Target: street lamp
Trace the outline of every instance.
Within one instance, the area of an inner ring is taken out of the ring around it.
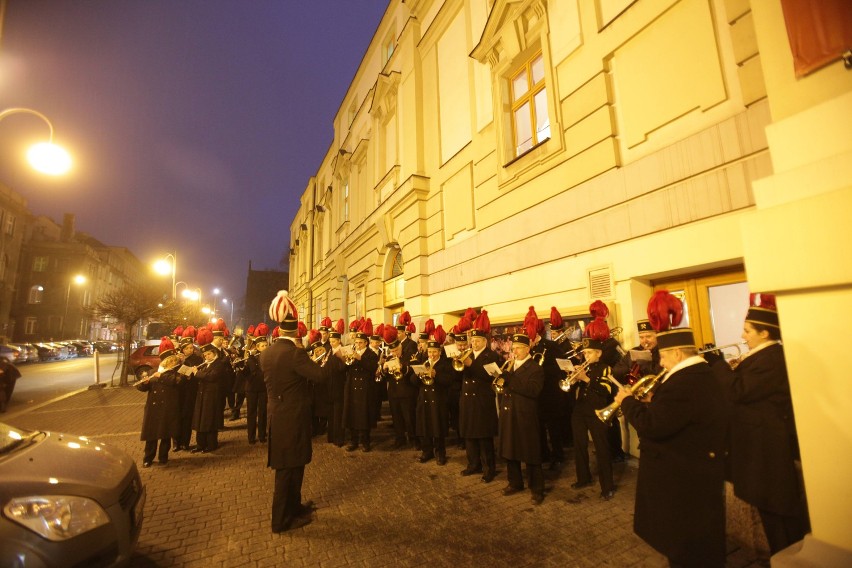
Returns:
[[[233,323],[234,315],[234,304],[231,300],[230,305],[231,307],[230,312],[230,316],[229,325],[234,326],[234,321]],[[222,298],[222,302],[227,305],[230,301],[226,298]]]
[[[214,305],[213,310],[213,314],[218,314],[218,306],[220,290],[219,288],[215,288],[211,291],[215,297]]]
[[[31,147],[27,154],[28,160],[33,168],[42,173],[55,176],[67,173],[70,169],[72,161],[67,151],[53,143],[54,132],[52,123],[41,113],[32,109],[20,107],[16,108],[8,108],[0,111],[0,120],[14,114],[22,113],[29,114],[39,117],[49,126],[49,138],[47,142],[38,143]]]
[[[68,284],[66,293],[64,315],[60,327],[60,339],[64,339],[64,330],[65,322],[67,318],[70,296],[71,287],[72,283],[79,285],[84,284],[87,280],[85,276],[78,274],[68,281]]]
[[[171,274],[172,282],[172,299],[176,300],[176,250],[175,253],[169,253],[163,258],[156,261],[153,265],[154,270],[160,274],[165,276],[166,275]],[[168,258],[171,258],[171,262],[169,262]]]

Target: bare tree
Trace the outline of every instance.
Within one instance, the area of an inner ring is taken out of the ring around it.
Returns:
[[[126,285],[124,288],[110,292],[101,297],[89,310],[93,317],[113,319],[123,327],[122,342],[124,357],[120,379],[120,386],[128,386],[128,361],[131,345],[131,330],[138,324],[146,319],[157,318],[161,317],[166,306],[161,303],[162,294],[151,289]]]

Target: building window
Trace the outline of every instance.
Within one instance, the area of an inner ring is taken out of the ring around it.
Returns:
[[[25,321],[25,329],[24,331],[25,335],[34,335],[36,332],[36,325],[37,319],[34,317],[28,317]]]
[[[394,36],[390,34],[385,41],[382,48],[383,62],[383,66],[390,60],[394,52],[395,46]]]
[[[403,274],[404,270],[403,257],[401,253],[401,250],[397,249],[394,254],[391,270],[391,276],[392,278]]]
[[[37,256],[33,258],[32,271],[35,272],[44,272],[48,266],[48,262],[49,258],[46,256]]]
[[[38,304],[42,303],[43,299],[43,295],[44,290],[43,286],[39,285],[35,285],[30,288],[28,302],[30,304]]]
[[[349,179],[348,177],[343,180],[342,185],[342,220],[345,222],[349,220],[349,206],[350,194]]]
[[[548,112],[544,61],[541,50],[523,64],[519,70],[511,77],[512,119],[515,152],[515,156],[519,156],[528,151],[540,143],[550,138],[550,122]]]
[[[11,236],[14,232],[16,219],[15,216],[10,213],[6,215],[5,230],[6,234]]]
[[[351,103],[348,111],[347,120],[348,122],[347,127],[351,126],[355,119],[357,114],[357,100],[353,99]]]

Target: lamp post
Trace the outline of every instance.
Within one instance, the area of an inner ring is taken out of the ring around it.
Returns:
[[[64,315],[60,327],[60,339],[64,339],[64,332],[65,322],[67,318],[70,296],[71,287],[72,283],[79,285],[83,285],[86,281],[86,277],[80,274],[78,274],[68,281],[68,284],[66,293]]]
[[[162,259],[156,261],[153,266],[154,268],[159,274],[164,275],[171,274],[172,282],[172,299],[176,300],[176,288],[177,284],[176,279],[176,251],[173,253],[169,253]],[[167,261],[171,257],[171,262]]]
[[[230,303],[230,315],[229,324],[230,326],[234,326],[234,304],[232,300]],[[222,298],[222,302],[227,305],[230,301],[226,298]]]
[[[52,124],[46,116],[39,112],[28,108],[16,107],[18,108],[8,108],[0,111],[0,121],[11,115],[21,113],[34,115],[43,120],[49,128],[49,141],[39,143],[31,147],[27,154],[28,160],[33,168],[42,173],[55,176],[67,173],[70,169],[72,161],[67,151],[53,143],[54,130]]]
[[[221,291],[219,288],[215,288],[211,291],[215,297],[215,299],[212,310],[214,315],[218,315],[219,311],[218,309],[219,297]]]

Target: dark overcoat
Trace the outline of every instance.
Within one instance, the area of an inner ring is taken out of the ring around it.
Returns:
[[[293,342],[286,338],[277,340],[260,354],[260,361],[268,396],[268,466],[275,469],[299,467],[310,463],[312,455],[311,435],[312,431],[312,415],[311,408],[312,396],[311,383],[324,383],[325,376],[321,367],[312,361],[305,350],[297,347]]]
[[[793,516],[801,514],[802,503],[797,472],[794,462],[798,457],[798,442],[783,348],[780,344],[773,344],[747,356],[733,372],[727,363],[720,361],[712,368],[721,381],[732,407],[730,430],[729,466],[735,494],[749,504],[780,515]]]
[[[498,427],[495,394],[492,388],[493,378],[484,370],[484,366],[489,363],[502,364],[501,358],[492,350],[487,347],[474,359],[469,367],[465,367],[459,404],[460,408],[459,429],[462,438],[490,438],[497,434]]]
[[[347,367],[343,361],[334,354],[331,354],[325,364],[326,371],[328,376],[328,395],[330,403],[342,403],[344,399],[344,394],[346,382],[346,375]]]
[[[180,396],[181,415],[190,417],[193,415],[197,396],[198,384],[197,378],[193,375],[181,376],[181,380],[178,385]],[[194,352],[193,354],[185,358],[183,364],[188,367],[195,367],[203,363],[203,358]]]
[[[703,362],[680,369],[659,386],[650,403],[643,403],[632,397],[627,397],[622,404],[624,415],[639,435],[641,450],[635,504],[634,531],[650,545],[676,563],[689,566],[725,566],[725,550],[724,442],[726,433],[727,413],[722,391],[709,366]]]
[[[259,359],[259,354],[253,354],[248,357],[245,363],[244,371],[245,375],[245,392],[262,392],[266,390],[266,386],[262,369],[261,370]]]
[[[178,436],[180,428],[180,410],[177,384],[181,380],[176,368],[161,373],[159,377],[152,378],[147,381],[141,381],[135,386],[139,391],[147,392],[147,397],[143,417],[140,440],[145,441],[151,441],[167,439]]]
[[[544,373],[541,367],[530,358],[518,368],[505,374],[504,391],[500,404],[499,430],[500,438],[500,453],[503,459],[521,461],[528,464],[542,464],[538,408],[538,399],[544,385]]]
[[[226,366],[230,367],[230,363],[225,360],[220,354],[211,363],[204,362],[199,365],[195,377],[198,385],[195,408],[191,428],[197,432],[212,432],[217,431],[222,418],[222,411],[220,397],[221,376]]]
[[[413,374],[411,380],[420,383],[417,399],[416,414],[416,433],[418,437],[425,437],[429,438],[446,437],[448,430],[449,415],[448,406],[448,390],[455,377],[463,375],[461,371],[454,370],[451,362],[442,352],[441,356],[434,366],[435,375],[432,385],[424,385],[419,377]]]
[[[365,430],[375,427],[378,419],[376,414],[377,408],[375,403],[376,391],[376,372],[378,364],[378,355],[371,349],[367,347],[360,359],[354,359],[348,367],[344,395],[344,416],[343,423],[346,428],[357,430]]]
[[[539,397],[539,417],[543,420],[552,420],[564,415],[565,398],[569,395],[560,389],[559,383],[561,379],[565,378],[565,372],[561,370],[555,359],[564,358],[565,352],[561,345],[554,341],[542,338],[530,351],[531,355],[541,354],[544,358],[541,367],[543,371],[544,382]]]

